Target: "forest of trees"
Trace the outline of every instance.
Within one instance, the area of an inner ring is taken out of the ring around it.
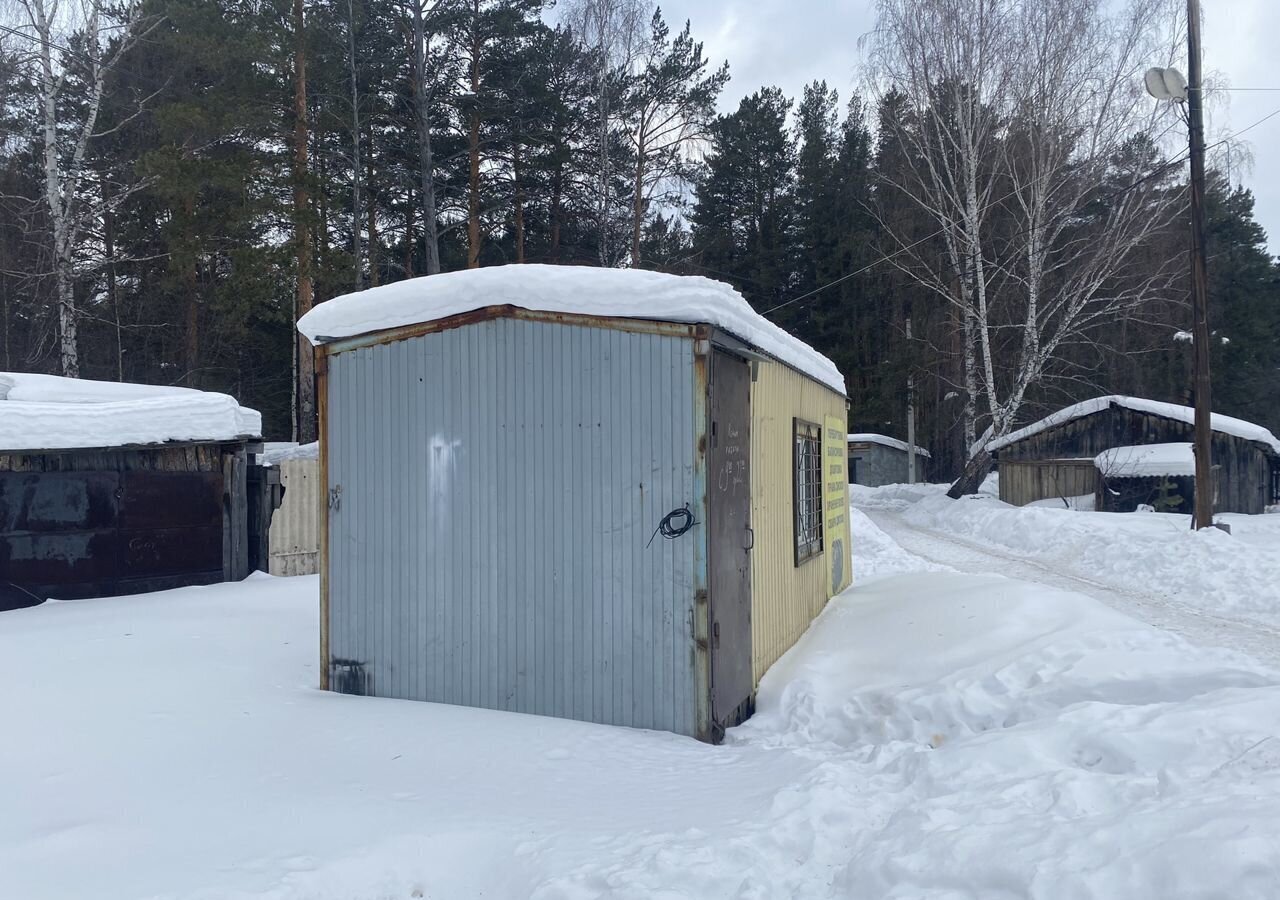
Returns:
[[[309,437],[311,400],[294,375],[310,358],[292,324],[310,305],[359,288],[466,267],[531,263],[644,267],[731,282],[759,311],[832,357],[848,379],[851,429],[905,437],[905,382],[914,376],[919,441],[935,453],[939,475],[958,473],[976,435],[1003,432],[1045,409],[1105,391],[1190,402],[1185,176],[1182,122],[1141,94],[1141,73],[1162,44],[1139,23],[1156,19],[1097,0],[881,0],[860,76],[851,66],[789,98],[778,87],[734,84],[729,61],[708,59],[692,25],[639,0],[385,0],[7,0],[0,8],[0,368],[223,390],[262,411],[270,438]],[[1215,409],[1280,428],[1280,274],[1244,189],[1215,173],[1208,194]]]

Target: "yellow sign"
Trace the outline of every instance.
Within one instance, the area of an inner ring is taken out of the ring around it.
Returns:
[[[848,586],[852,580],[851,552],[848,507],[847,446],[846,423],[843,417],[826,417],[823,432],[823,472],[824,528],[830,571],[830,592],[833,596]]]

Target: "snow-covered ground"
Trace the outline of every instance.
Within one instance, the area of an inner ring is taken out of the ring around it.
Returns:
[[[127,598],[61,603],[0,614],[0,897],[330,900],[505,897],[1273,898],[1280,876],[1280,673],[1231,650],[1195,645],[1074,592],[1032,581],[961,573],[914,555],[859,510],[852,511],[857,585],[835,600],[799,644],[765,676],[757,715],[716,748],[666,734],[420,703],[340,696],[317,691],[316,579],[271,579]],[[904,490],[876,494],[877,516],[945,517],[935,498]]]
[[[1030,563],[1056,585],[1073,587],[1157,624],[1170,625],[1161,615],[1182,614],[1200,618],[1203,624],[1236,623],[1242,631],[1270,634],[1276,661],[1280,661],[1280,515],[1221,514],[1215,518],[1231,527],[1230,535],[1216,529],[1192,531],[1189,516],[1163,513],[1102,513],[1068,509],[1060,502],[1017,508],[986,495],[949,501],[942,485],[898,485],[870,490],[856,485],[851,488],[851,500],[898,540],[928,557],[967,571],[1003,571],[1013,564],[1018,576],[1046,580],[1026,568]]]

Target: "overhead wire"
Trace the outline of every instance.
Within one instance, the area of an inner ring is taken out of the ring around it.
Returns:
[[[781,309],[789,307],[808,299],[828,289],[866,272],[946,233],[948,229],[943,227],[920,239],[884,255],[857,269],[796,297],[763,311],[762,315],[768,316]],[[1144,183],[1187,161],[1191,155],[1187,152],[1162,164],[1153,171],[1103,198],[1106,202],[1114,200]],[[1280,107],[1247,126],[1222,138],[1206,147],[1206,152],[1244,134],[1280,114]],[[986,204],[978,210],[981,214],[1017,195],[1022,188],[1018,188]],[[1024,229],[1016,233],[1026,233]]]

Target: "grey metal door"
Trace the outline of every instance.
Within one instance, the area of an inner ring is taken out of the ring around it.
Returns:
[[[737,723],[753,690],[751,658],[751,606],[750,551],[755,539],[751,530],[750,453],[750,371],[748,362],[717,349],[713,354],[710,392],[709,525],[710,606],[712,626],[712,717],[718,730]]]

